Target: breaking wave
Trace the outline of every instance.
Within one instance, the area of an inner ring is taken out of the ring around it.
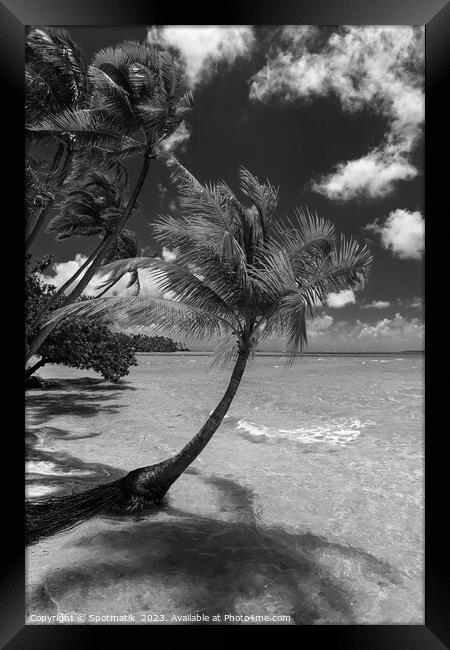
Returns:
[[[337,447],[344,447],[349,444],[355,442],[361,434],[362,429],[368,424],[362,423],[359,419],[339,418],[329,423],[290,429],[277,429],[271,428],[265,425],[257,424],[242,419],[237,421],[236,428],[241,432],[244,437],[253,442],[266,442],[280,440],[285,440],[302,444],[326,444]]]

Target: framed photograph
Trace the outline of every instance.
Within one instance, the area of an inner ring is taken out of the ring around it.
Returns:
[[[7,570],[2,579],[2,648],[75,648],[100,632],[164,627],[163,634],[182,627],[272,628],[322,642],[341,648],[439,650],[450,643],[442,514],[438,496],[445,493],[441,424],[431,428],[427,418],[445,405],[442,385],[425,359],[425,294],[445,278],[443,246],[433,242],[441,227],[446,180],[444,124],[447,120],[449,6],[443,2],[311,3],[296,7],[221,8],[213,19],[191,10],[112,2],[82,3],[2,0],[3,76],[8,90],[8,161],[25,199],[25,495],[23,485],[23,438],[16,438],[7,486]],[[432,303],[427,301],[427,354],[442,357],[442,335],[433,332]],[[425,213],[430,219],[425,258]]]

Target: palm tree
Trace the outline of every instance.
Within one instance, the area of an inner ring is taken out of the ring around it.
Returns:
[[[40,26],[31,28],[26,38],[25,47],[25,97],[27,168],[27,194],[31,193],[27,214],[26,251],[30,249],[69,171],[74,151],[74,142],[69,133],[60,132],[56,138],[53,134],[34,130],[34,127],[47,117],[57,115],[65,111],[74,112],[87,107],[92,91],[92,85],[87,70],[88,66],[80,50],[67,32],[63,29]],[[37,144],[49,154],[51,160],[37,161],[30,153],[30,149],[33,144]],[[41,185],[41,199],[35,202],[32,190],[36,188]]]
[[[81,266],[48,300],[39,311],[35,319],[36,325],[57,304],[61,303],[64,293],[78,277],[84,273],[97,255],[105,239],[109,237],[126,208],[127,199],[126,187],[117,182],[117,176],[110,177],[104,171],[92,170],[84,173],[78,182],[74,180],[68,187],[60,204],[58,213],[51,219],[47,227],[47,232],[55,233],[58,241],[71,237],[102,236],[100,243]],[[117,236],[110,248],[103,254],[103,263],[125,258],[136,257],[140,254],[135,232],[124,228]],[[33,355],[43,339],[42,332],[47,333],[44,326],[37,334],[30,343],[27,355],[27,360]],[[131,273],[129,287],[134,286],[139,291],[139,280],[137,270]],[[113,285],[108,282],[103,295]]]
[[[126,205],[110,231],[87,261],[81,277],[81,270],[70,281],[79,280],[65,299],[65,304],[70,304],[77,300],[104,260],[110,248],[114,246],[123,227],[134,211],[137,199],[146,178],[151,160],[158,157],[161,144],[180,126],[193,104],[192,93],[183,91],[183,74],[181,66],[160,46],[127,41],[119,45],[101,50],[95,57],[89,72],[93,90],[88,109],[74,111],[69,109],[49,115],[36,124],[29,125],[29,130],[41,134],[59,136],[68,133],[77,145],[87,142],[93,145],[93,152],[97,162],[102,158],[103,146],[115,147],[114,171],[119,174],[123,171],[121,161],[130,156],[141,155],[143,159],[141,171]],[[51,323],[42,328],[30,346],[26,361],[35,353],[54,327]],[[86,155],[78,145],[78,162],[71,177],[74,181],[87,170],[83,165],[83,159]],[[93,162],[88,155],[88,164]]]
[[[263,183],[245,169],[240,170],[241,191],[251,202],[250,206],[243,205],[224,182],[204,186],[176,161],[172,161],[173,178],[178,186],[183,213],[181,217],[163,216],[154,225],[157,238],[175,252],[176,258],[172,263],[153,258],[140,258],[117,261],[103,267],[100,274],[112,281],[124,273],[138,270],[149,273],[159,286],[160,294],[153,298],[134,297],[129,299],[101,298],[65,307],[55,316],[56,320],[69,314],[87,317],[102,315],[110,318],[125,312],[129,323],[138,327],[156,323],[159,330],[201,339],[219,337],[220,341],[213,356],[216,362],[233,361],[234,365],[229,383],[221,400],[201,428],[177,454],[157,464],[136,469],[120,480],[84,493],[45,504],[28,505],[30,540],[75,523],[81,518],[108,506],[123,507],[133,510],[160,502],[170,487],[198,456],[219,427],[237,391],[249,359],[253,355],[258,344],[276,332],[285,336],[287,361],[292,361],[307,343],[306,318],[312,318],[329,293],[362,286],[373,258],[367,247],[358,245],[353,239],[337,238],[331,223],[303,211],[296,211],[295,219],[283,224],[274,218],[279,193],[269,182]]]

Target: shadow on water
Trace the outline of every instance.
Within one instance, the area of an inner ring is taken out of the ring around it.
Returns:
[[[29,605],[34,611],[54,613],[56,603],[70,603],[75,611],[84,609],[89,600],[91,604],[123,593],[130,612],[163,611],[169,590],[173,611],[205,614],[210,616],[230,614],[289,615],[295,624],[351,624],[356,622],[352,606],[354,595],[321,559],[322,552],[333,553],[338,557],[350,559],[353,566],[364,572],[368,581],[380,584],[399,583],[399,575],[390,565],[357,548],[333,543],[312,533],[292,534],[280,528],[262,526],[257,523],[253,508],[253,492],[229,479],[213,476],[201,479],[217,489],[222,507],[239,514],[238,521],[222,521],[209,517],[198,516],[172,507],[169,502],[158,512],[158,519],[152,514],[131,519],[111,517],[111,528],[78,538],[72,545],[72,553],[81,557],[88,551],[89,559],[79,561],[78,566],[50,571],[30,596]]]

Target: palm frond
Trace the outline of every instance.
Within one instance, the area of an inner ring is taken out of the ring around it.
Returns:
[[[26,116],[28,122],[38,121],[50,113],[59,112],[65,109],[79,109],[87,106],[92,92],[92,87],[87,72],[87,63],[81,51],[65,29],[45,26],[32,27],[27,36],[25,46],[26,72]]]
[[[230,334],[222,338],[222,339],[212,352],[211,357],[210,368],[216,367],[225,368],[229,366],[236,361],[239,350],[238,340],[235,334]]]
[[[130,274],[129,286],[139,290],[139,280],[146,273],[155,285],[155,295],[120,298],[97,298],[66,307],[53,313],[51,319],[71,316],[121,318],[121,324],[191,338],[220,338],[214,354],[213,364],[222,364],[234,358],[240,346],[253,353],[257,345],[276,333],[285,337],[287,362],[292,362],[307,345],[307,318],[314,318],[330,293],[359,288],[367,277],[372,260],[371,251],[351,238],[336,238],[333,224],[306,210],[296,210],[294,219],[277,225],[271,223],[278,192],[268,183],[262,184],[248,170],[241,170],[242,189],[253,202],[251,207],[242,205],[224,181],[211,185],[202,184],[176,160],[171,159],[168,164],[179,191],[179,202],[183,211],[181,216],[159,216],[153,226],[156,240],[174,252],[175,258],[171,263],[158,258],[140,258],[134,235],[126,232],[97,274],[103,281],[102,288],[109,290],[126,273]],[[99,208],[99,200],[110,192],[114,201],[114,184],[93,173],[88,182],[68,193],[67,201],[82,228],[87,227],[89,220],[105,228],[103,212]],[[161,81],[169,90],[171,75]],[[99,194],[92,191],[93,187],[99,188]]]
[[[95,146],[100,146],[111,151],[120,151],[122,147],[140,146],[139,142],[131,137],[128,130],[120,119],[98,114],[90,109],[79,110],[75,111],[69,109],[60,113],[48,116],[38,123],[28,124],[26,128],[31,131],[51,133],[55,135],[64,134],[76,135],[78,144],[85,143]]]
[[[265,235],[268,233],[274,213],[278,203],[278,197],[279,191],[267,181],[265,184],[260,183],[258,179],[245,168],[241,167],[239,171],[242,192],[251,199],[257,210],[261,221],[261,225]]]
[[[119,317],[123,325],[127,327],[133,327],[137,329],[150,328],[155,332],[164,332],[168,335],[191,337],[201,340],[224,336],[231,329],[219,318],[201,309],[186,305],[180,302],[164,298],[138,297],[128,298],[100,298],[82,301],[68,305],[52,312],[45,324],[57,322],[67,317],[102,318],[112,322]]]
[[[335,229],[332,223],[310,213],[309,210],[296,209],[294,212],[296,216],[296,220],[289,220],[283,225],[278,225],[274,227],[274,235],[277,240],[277,245],[282,247],[287,251],[293,265],[296,266],[306,256],[315,255],[319,257],[325,257],[330,254],[335,245]]]
[[[239,319],[227,303],[209,286],[198,277],[180,264],[169,262],[156,258],[137,257],[139,258],[118,260],[101,267],[98,272],[98,278],[108,276],[108,282],[116,281],[126,273],[137,271],[148,274],[161,294],[170,293],[173,299],[190,307],[197,308],[214,315],[214,317],[222,321],[224,326],[233,329],[241,328]]]

